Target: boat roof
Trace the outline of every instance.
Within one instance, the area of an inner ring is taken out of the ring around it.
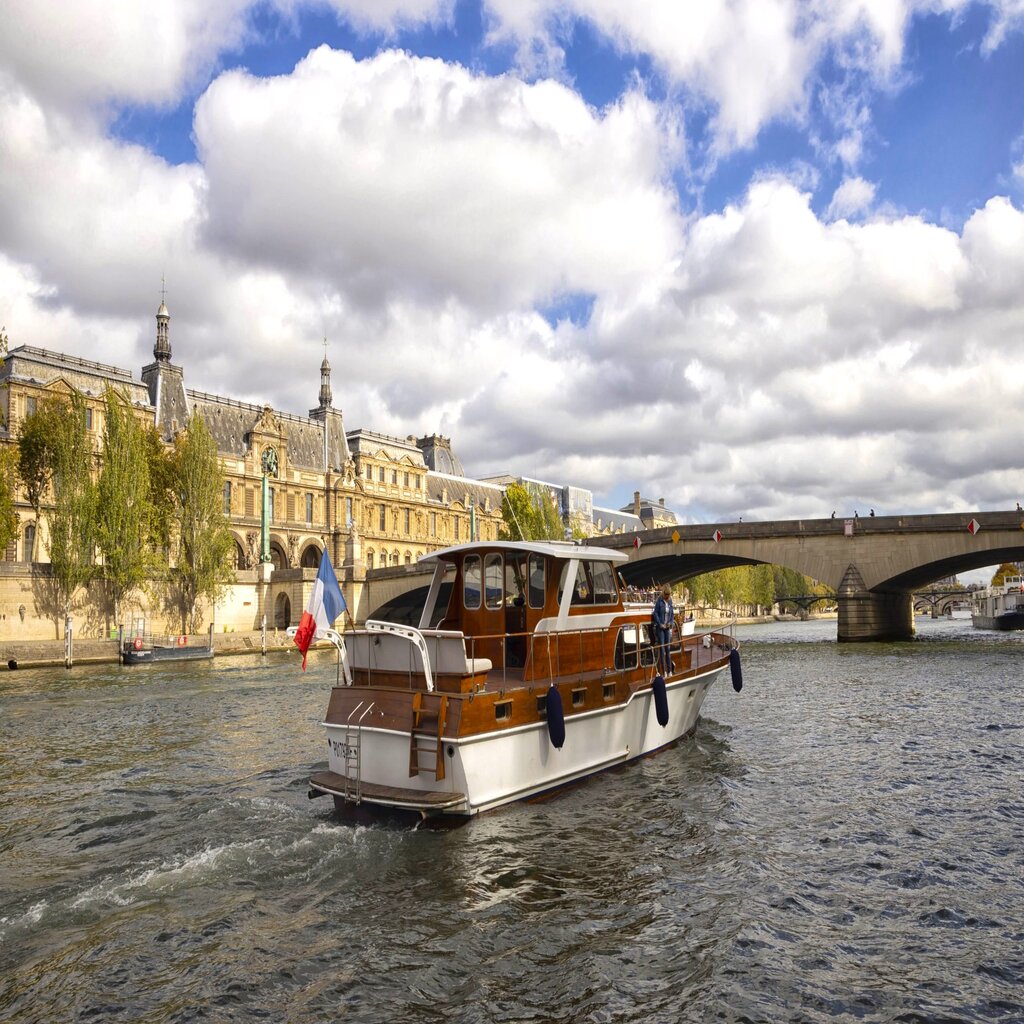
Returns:
[[[623,562],[628,560],[629,556],[625,551],[589,546],[580,546],[571,542],[545,541],[484,541],[460,544],[432,552],[418,559],[421,564],[428,564],[440,562],[453,562],[463,554],[471,552],[516,551],[531,554],[539,554],[562,559],[577,558],[587,561],[600,561]]]

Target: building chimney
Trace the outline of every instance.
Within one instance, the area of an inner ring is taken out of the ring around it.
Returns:
[[[634,515],[640,518],[640,510],[641,506],[640,499],[640,492],[635,490],[634,495]]]
[[[665,506],[665,499],[666,498],[663,497],[659,498],[659,505],[664,508]]]

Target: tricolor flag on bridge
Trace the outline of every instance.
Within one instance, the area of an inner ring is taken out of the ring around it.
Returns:
[[[302,616],[293,638],[303,657],[303,670],[305,670],[308,649],[315,640],[321,637],[332,627],[335,620],[347,607],[325,547],[323,552],[318,573],[308,605]]]

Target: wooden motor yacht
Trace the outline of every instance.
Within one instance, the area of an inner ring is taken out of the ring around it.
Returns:
[[[683,635],[685,620],[678,622],[667,651],[659,651],[652,642],[651,607],[625,603],[615,566],[628,558],[623,552],[568,543],[498,541],[466,544],[434,552],[420,560],[435,568],[418,627],[371,620],[339,637],[339,684],[333,688],[323,724],[327,732],[328,768],[310,777],[310,796],[331,795],[340,810],[362,805],[416,812],[423,817],[466,817],[552,790],[665,747],[693,731],[708,688],[728,669],[736,689],[741,686],[738,643],[725,632]]]

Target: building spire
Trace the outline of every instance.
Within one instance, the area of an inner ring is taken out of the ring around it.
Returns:
[[[320,368],[321,374],[319,397],[320,409],[326,409],[332,406],[332,394],[330,380],[331,368],[327,358],[327,340],[325,336],[323,340],[324,352],[324,357]]]
[[[170,314],[165,303],[166,293],[165,280],[162,274],[161,283],[161,302],[156,315],[157,325],[157,337],[153,352],[155,360],[159,362],[170,362],[171,356],[171,349],[169,339],[169,328]]]

